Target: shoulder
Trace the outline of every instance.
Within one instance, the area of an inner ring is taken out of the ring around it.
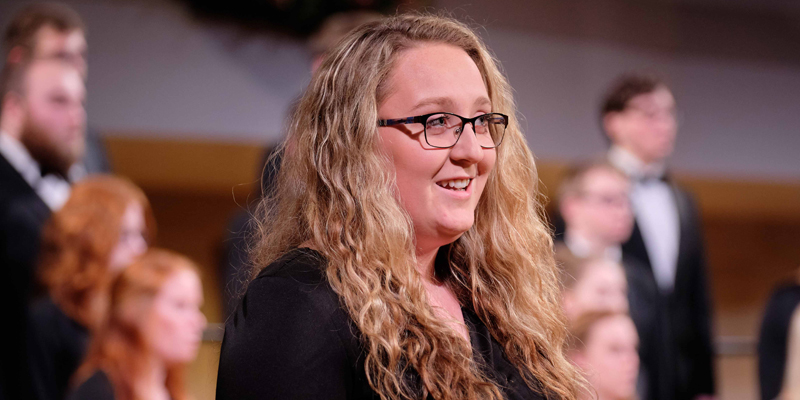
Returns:
[[[67,315],[49,296],[36,300],[30,307],[29,318],[31,328],[36,339],[41,342],[38,344],[42,346],[49,345],[53,345],[58,342],[67,345],[74,345],[80,347],[84,347],[89,335],[87,329]]]
[[[690,212],[694,214],[698,213],[698,209],[696,200],[694,195],[684,187],[675,182],[670,180],[669,185],[672,190],[680,208],[685,211]]]
[[[768,300],[767,307],[765,311],[765,319],[772,315],[777,314],[785,318],[792,314],[797,306],[800,304],[800,285],[792,284],[781,286],[775,289]]]
[[[287,307],[300,312],[297,308],[311,308],[318,311],[331,312],[339,306],[338,297],[329,284],[325,275],[325,261],[323,256],[314,250],[302,248],[292,250],[279,259],[264,268],[249,284],[244,297],[240,306],[244,317],[263,311],[271,311],[278,307],[283,309]]]
[[[236,311],[227,323],[225,337],[225,347],[230,348],[237,345],[272,346],[300,344],[293,342],[301,340],[323,340],[332,333],[349,332],[349,318],[340,305],[340,300],[327,281],[324,271],[325,259],[318,253],[309,249],[295,249],[265,268],[249,285]],[[281,348],[271,350],[281,351]]]
[[[254,280],[269,278],[292,278],[300,283],[313,284],[323,283],[324,279],[324,270],[326,261],[323,255],[316,251],[308,248],[298,248],[291,250],[275,261],[265,267]]]
[[[98,370],[85,381],[75,388],[67,398],[67,400],[115,400],[114,388],[107,375],[102,371]]]
[[[338,296],[327,282],[324,272],[324,259],[315,251],[297,248],[265,268],[250,284],[236,311],[227,323],[221,350],[217,385],[217,399],[257,398],[347,398],[356,375],[361,346],[352,321],[340,304]]]
[[[53,301],[48,295],[35,301],[30,305],[29,312],[29,318],[30,324],[37,336],[47,336],[47,333],[53,332],[55,327],[62,325],[64,321],[69,319],[57,305]]]
[[[0,194],[0,203],[5,203],[11,199],[23,196],[22,197],[35,193],[31,187],[5,158],[0,153],[0,185],[5,189]]]

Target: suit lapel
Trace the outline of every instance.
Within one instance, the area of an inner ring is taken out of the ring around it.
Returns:
[[[634,220],[634,227],[631,235],[627,242],[622,245],[623,254],[629,255],[645,266],[653,273],[649,256],[642,234],[638,225],[638,221]]]
[[[1,153],[0,156],[0,184],[2,184],[2,196],[0,196],[4,202],[9,201],[15,198],[24,198],[28,204],[27,211],[34,214],[32,216],[42,217],[45,218],[49,217],[50,212],[49,208],[34,189],[29,185],[19,173],[7,160]]]
[[[690,216],[688,200],[676,186],[673,182],[669,182],[671,192],[675,201],[679,219],[679,241],[675,281],[673,292],[679,291],[679,282],[686,282],[683,276],[687,273],[686,269],[689,263],[687,258],[691,252],[689,250],[691,243],[689,232],[690,228]]]

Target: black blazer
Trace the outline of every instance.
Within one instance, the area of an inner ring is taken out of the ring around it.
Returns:
[[[31,369],[31,374],[37,393],[37,400],[63,400],[68,392],[70,380],[84,359],[88,349],[90,334],[88,329],[68,316],[54,303],[50,297],[45,297],[32,304],[29,318],[30,326],[28,357]]]
[[[631,314],[641,337],[640,356],[643,369],[648,371],[649,400],[693,399],[696,395],[714,393],[713,351],[711,328],[711,309],[703,241],[699,218],[694,202],[687,193],[672,184],[671,188],[677,205],[680,221],[679,251],[674,288],[669,294],[658,288],[645,244],[637,222],[629,240],[623,244],[623,259],[631,292]]]
[[[66,398],[68,400],[115,400],[116,398],[113,385],[105,372],[97,370],[94,374],[75,388]]]
[[[250,284],[245,295],[235,313],[227,322],[220,358],[216,398],[220,400],[277,399],[377,399],[380,397],[369,387],[364,367],[365,349],[357,327],[341,304],[338,296],[327,282],[323,269],[324,261],[320,253],[301,247],[292,251],[265,269]],[[462,308],[469,331],[474,353],[489,376],[503,388],[508,399],[544,399],[527,387],[514,366],[504,358],[502,348],[475,314]],[[407,376],[407,381],[414,385],[417,379]]]
[[[800,302],[800,286],[795,284],[781,286],[775,289],[770,298],[766,307],[760,330],[758,346],[758,366],[761,400],[773,400],[779,395],[782,388],[784,378],[791,321],[794,313]]]
[[[0,346],[0,385],[8,398],[32,398],[32,386],[27,367],[26,347],[27,305],[33,289],[35,264],[38,255],[41,230],[52,212],[16,170],[0,154],[0,272],[0,299],[3,305],[2,318],[7,326],[18,329],[8,329],[5,343],[15,344]]]

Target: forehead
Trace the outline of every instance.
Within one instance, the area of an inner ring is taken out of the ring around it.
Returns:
[[[598,344],[603,343],[636,342],[636,332],[635,327],[630,318],[624,315],[614,315],[597,321],[592,328],[589,335],[589,341],[594,342]]]
[[[674,108],[675,104],[675,100],[670,90],[664,86],[658,86],[655,90],[649,93],[646,93],[635,96],[629,100],[628,105],[641,108]]]
[[[629,180],[620,174],[607,168],[594,168],[585,174],[582,180],[582,186],[584,190],[595,191],[627,191],[629,187]]]
[[[78,47],[86,47],[85,35],[83,31],[79,29],[74,29],[66,31],[61,31],[50,25],[43,25],[36,33],[36,38],[35,45],[37,51],[52,51]]]
[[[76,68],[64,62],[56,60],[42,60],[35,62],[29,66],[29,70],[26,76],[26,87],[28,92],[36,94],[53,90],[64,90],[71,94],[78,96],[83,96],[85,90],[83,80]]]
[[[473,60],[462,48],[442,43],[421,43],[398,54],[389,78],[388,94],[386,101],[393,98],[411,108],[432,103],[442,106],[455,106],[459,103],[489,102],[488,92],[482,74]]]
[[[182,268],[171,274],[162,287],[159,294],[168,297],[194,297],[198,295],[202,295],[200,278],[195,272],[187,268]]]

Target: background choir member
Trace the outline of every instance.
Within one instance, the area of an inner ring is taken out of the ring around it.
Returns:
[[[108,176],[93,176],[74,184],[69,200],[61,209],[55,212],[44,228],[39,266],[39,270],[47,295],[33,304],[30,313],[30,337],[28,355],[38,400],[60,400],[65,398],[70,380],[85,356],[91,335],[103,322],[109,299],[109,287],[113,278],[145,251],[155,235],[155,225],[148,200],[140,189],[126,179]]]
[[[78,386],[67,398],[73,400],[185,400],[189,398],[185,385],[186,365],[196,357],[207,321],[200,311],[203,299],[201,282],[195,265],[185,257],[165,250],[151,249],[121,273],[112,285],[108,319],[92,340],[87,358],[76,374],[74,381]]]

